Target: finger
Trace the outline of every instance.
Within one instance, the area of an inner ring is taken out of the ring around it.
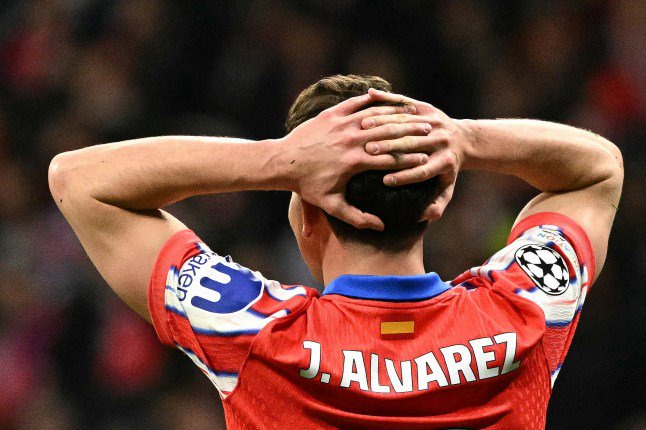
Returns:
[[[416,107],[417,111],[420,111],[420,108],[431,109],[436,110],[436,108],[430,104],[416,100],[412,98],[404,96],[400,94],[395,94],[386,92],[379,90],[373,89],[369,89],[369,94],[374,102],[377,102],[395,104],[402,103],[412,105]]]
[[[407,169],[426,164],[428,160],[429,156],[423,153],[406,153],[408,154],[393,153],[374,156],[367,155],[364,161],[360,164],[361,170],[384,170]]]
[[[359,110],[369,104],[373,102],[373,100],[369,94],[363,94],[365,95],[356,96],[348,99],[328,109],[329,112],[343,116],[349,115]]]
[[[377,142],[387,140],[397,139],[406,136],[424,136],[429,134],[432,129],[431,125],[427,123],[409,123],[407,124],[387,124],[367,130],[361,130],[358,135],[363,142]]]
[[[368,94],[372,100],[377,101],[392,103],[419,103],[418,101],[408,97],[399,94],[391,93],[371,88],[370,87]]]
[[[396,139],[368,142],[365,147],[366,152],[373,155],[390,153],[395,152],[407,153],[414,152],[430,152],[436,150],[439,144],[444,139],[440,136],[435,136],[431,133],[426,136],[406,136]]]
[[[400,106],[375,106],[365,109],[359,111],[347,117],[353,121],[359,121],[367,117],[378,116],[382,115],[405,114],[414,114],[416,110],[415,106],[410,105]]]
[[[430,116],[414,115],[402,113],[398,113],[394,114],[382,114],[365,117],[361,122],[362,129],[368,129],[391,123],[428,123],[432,125],[433,122],[437,122],[437,119]]]
[[[455,186],[455,179],[457,178],[452,175],[442,175],[448,177],[449,183],[440,193],[436,199],[425,209],[422,220],[426,220],[432,223],[442,217],[444,211],[452,198]]]
[[[377,216],[363,212],[357,208],[347,203],[343,197],[340,195],[332,201],[330,205],[330,209],[325,209],[329,214],[359,229],[372,229],[380,231],[384,230],[384,224]]]
[[[426,164],[409,169],[403,170],[389,174],[384,177],[384,184],[390,186],[399,186],[414,183],[422,182],[442,173],[446,173],[448,170],[452,170],[452,166],[447,157],[439,156],[435,153],[430,156],[428,161]]]

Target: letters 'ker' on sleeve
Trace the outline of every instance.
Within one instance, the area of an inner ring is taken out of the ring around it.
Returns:
[[[151,277],[148,294],[149,308],[156,332],[163,343],[176,347],[188,355],[216,387],[224,399],[236,386],[239,373],[255,335],[270,322],[286,315],[304,303],[308,293],[306,289],[300,286],[286,287],[232,261],[230,257],[222,257],[214,253],[189,229],[177,233],[168,240],[160,252]]]
[[[524,219],[516,225],[510,234],[506,247],[495,254],[483,265],[472,269],[458,278],[455,282],[468,281],[467,276],[484,278],[490,282],[493,288],[502,288],[507,289],[539,306],[544,311],[546,328],[542,341],[551,375],[552,386],[557,377],[569,347],[579,319],[580,312],[594,277],[595,264],[594,255],[589,239],[583,229],[571,219],[558,213],[545,212],[532,215]]]

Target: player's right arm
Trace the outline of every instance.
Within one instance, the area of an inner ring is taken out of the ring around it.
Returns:
[[[365,95],[346,100],[294,129],[286,138],[253,142],[229,138],[172,136],[148,138],[95,146],[60,154],[53,159],[49,171],[49,186],[56,203],[74,230],[95,266],[115,292],[131,307],[149,320],[147,293],[150,273],[162,247],[171,236],[187,227],[160,208],[193,195],[251,190],[289,190],[297,192],[307,201],[356,226],[379,228],[381,221],[373,215],[363,213],[347,204],[343,198],[344,180],[363,169],[381,169],[404,168],[425,161],[426,155],[412,154],[400,159],[389,155],[369,156],[362,150],[362,143],[374,136],[399,136],[418,133],[428,133],[428,124],[402,124],[382,127],[371,130],[360,130],[360,121],[364,116],[382,113],[404,112],[405,107],[385,106],[358,111],[371,100]]]
[[[433,126],[433,131],[427,136],[419,138],[413,136],[377,143],[378,150],[370,153],[381,154],[393,151],[429,151],[431,155],[426,165],[385,176],[385,181],[394,180],[399,185],[419,181],[438,174],[448,177],[444,200],[440,202],[442,211],[448,202],[457,171],[471,169],[512,175],[521,178],[542,192],[527,204],[518,216],[515,225],[537,213],[557,213],[568,217],[584,230],[590,240],[596,263],[595,279],[605,262],[609,236],[621,193],[623,181],[623,162],[620,150],[611,142],[591,132],[560,124],[542,121],[516,119],[494,120],[454,120],[433,106],[395,95],[372,91],[373,96],[380,100],[415,102],[419,116],[398,115],[398,122],[426,120]],[[364,119],[363,127],[381,125],[394,119],[385,116]]]

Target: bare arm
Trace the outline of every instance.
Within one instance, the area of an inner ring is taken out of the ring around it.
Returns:
[[[593,133],[564,125],[532,120],[481,120],[477,121],[465,121],[469,142],[463,168],[483,170],[513,175],[519,177],[543,192],[531,200],[519,214],[516,223],[530,215],[541,212],[556,212],[566,215],[581,225],[590,238],[596,257],[597,276],[606,259],[608,239],[621,194],[623,179],[623,161],[619,149],[609,141]]]
[[[377,100],[394,102],[411,101],[417,108],[418,116],[394,115],[363,119],[362,125],[367,128],[393,122],[426,121],[432,125],[433,131],[427,136],[419,137],[409,136],[392,140],[370,143],[366,149],[373,154],[383,154],[392,151],[428,151],[431,155],[424,166],[388,175],[384,178],[385,184],[398,185],[421,181],[437,174],[450,179],[433,212],[441,214],[451,197],[457,170],[474,169],[514,175],[536,187],[543,192],[528,203],[518,216],[516,223],[530,215],[540,212],[556,212],[570,217],[582,227],[590,238],[596,257],[597,276],[605,260],[609,235],[620,197],[623,180],[623,162],[619,149],[609,141],[593,133],[565,125],[533,120],[454,120],[435,107],[400,96],[374,91],[370,94]]]
[[[225,139],[177,137],[159,137],[97,146],[59,155],[51,163],[49,174],[50,189],[57,204],[74,230],[92,261],[106,281],[125,302],[143,316],[148,317],[146,288],[156,256],[166,240],[176,232],[186,228],[180,221],[159,208],[190,195],[228,189],[244,182],[250,188],[264,184],[269,179],[262,175],[270,158],[252,156],[253,149],[266,155],[273,142],[246,144]],[[246,159],[246,163],[235,163],[226,170],[217,165],[231,163],[234,153]],[[235,172],[238,176],[216,176],[222,172]]]
[[[49,172],[50,189],[57,204],[79,238],[95,266],[113,289],[125,302],[143,316],[150,320],[147,304],[147,286],[154,262],[162,246],[171,235],[185,228],[182,223],[159,208],[193,195],[247,190],[280,189],[298,192],[308,201],[357,226],[381,228],[381,220],[349,206],[343,198],[345,179],[362,170],[404,168],[426,162],[426,155],[412,154],[397,158],[388,155],[368,156],[362,149],[367,140],[415,134],[428,134],[429,124],[403,124],[364,131],[359,125],[364,116],[403,112],[405,108],[384,106],[356,112],[371,101],[369,96],[359,96],[339,104],[300,126],[283,139],[252,142],[228,138],[188,137],[156,137],[96,146],[58,155],[52,161]]]

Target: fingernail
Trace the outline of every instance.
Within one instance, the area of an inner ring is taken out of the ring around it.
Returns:
[[[422,127],[423,131],[426,133],[430,133],[430,132],[432,128],[430,124],[424,124]]]
[[[379,150],[379,146],[377,143],[371,142],[367,144],[366,147],[367,152],[374,154],[376,154]]]
[[[392,186],[396,185],[396,179],[395,177],[391,175],[387,175],[384,179],[384,183],[387,185]]]
[[[427,154],[421,154],[420,157],[421,164],[425,164],[428,160],[428,158],[429,158]]]
[[[415,113],[416,111],[416,107],[413,105],[406,105],[405,108],[406,112],[411,113]]]
[[[367,119],[366,122],[366,126],[367,128],[371,128],[375,127],[376,123],[374,119]]]

